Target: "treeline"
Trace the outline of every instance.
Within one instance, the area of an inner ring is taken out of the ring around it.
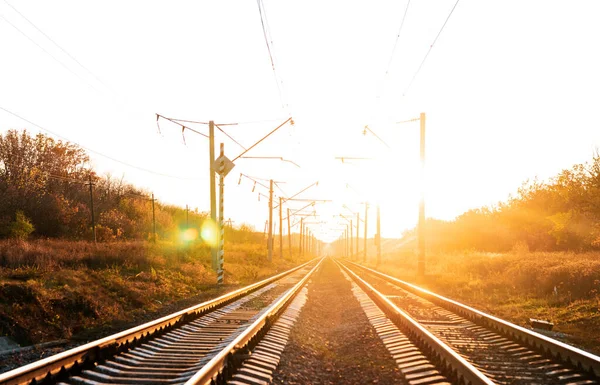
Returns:
[[[9,130],[0,137],[0,238],[24,238],[28,236],[73,239],[92,239],[92,224],[91,217],[92,193],[97,236],[99,241],[152,239],[153,235],[152,199],[149,193],[110,175],[100,176],[89,169],[89,155],[80,147],[74,144],[57,140],[43,134],[31,135],[26,131]],[[158,239],[178,240],[187,228],[195,229],[199,233],[203,223],[208,217],[207,213],[154,202],[154,215]],[[230,240],[259,241],[261,234],[255,234],[247,225],[236,229],[226,229]]]
[[[596,154],[590,162],[576,165],[560,173],[546,182],[535,180],[524,183],[515,196],[510,197],[507,202],[502,202],[492,207],[485,207],[468,211],[452,221],[441,221],[431,219],[427,221],[428,247],[432,250],[457,250],[472,249],[485,251],[502,252],[515,249],[538,251],[557,251],[561,250],[580,251],[600,249],[600,155]],[[415,236],[412,232],[406,236]]]

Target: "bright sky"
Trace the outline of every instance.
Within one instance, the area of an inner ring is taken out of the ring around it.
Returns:
[[[548,178],[565,168],[589,160],[600,143],[600,52],[598,47],[600,3],[596,1],[460,1],[419,72],[420,65],[457,0],[411,1],[393,57],[392,53],[407,1],[263,1],[277,77],[275,81],[256,1],[105,1],[101,2],[0,0],[0,107],[91,150],[94,168],[101,174],[108,172],[155,193],[160,201],[209,210],[208,139],[186,132],[184,145],[180,128],[163,120],[158,134],[155,113],[175,118],[222,123],[261,121],[222,128],[247,148],[292,115],[296,126],[286,125],[246,155],[283,157],[300,165],[273,160],[239,159],[226,181],[225,214],[238,224],[249,223],[262,231],[268,215],[267,191],[244,177],[238,186],[239,173],[277,181],[287,197],[318,180],[320,185],[307,190],[300,198],[332,199],[336,202],[314,206],[320,217],[309,219],[314,232],[326,241],[336,238],[342,231],[334,214],[365,209],[359,202],[371,201],[369,237],[375,233],[375,201],[382,205],[382,237],[396,237],[416,223],[419,193],[419,123],[393,124],[427,113],[427,216],[449,220],[469,209],[507,199],[528,177]],[[38,133],[38,128],[0,109],[0,132],[19,127]],[[243,150],[218,132],[216,143],[225,142],[225,154],[232,160]],[[362,129],[366,124],[390,146],[391,150]],[[111,160],[107,157],[175,178],[153,174]],[[344,163],[334,157],[371,157]],[[288,206],[297,210],[307,202],[293,202]],[[207,126],[189,125],[207,134]]]

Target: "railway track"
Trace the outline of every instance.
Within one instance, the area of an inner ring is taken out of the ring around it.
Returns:
[[[600,383],[600,357],[591,354],[532,331],[502,320],[395,278],[351,262],[336,262],[363,294],[355,294],[363,306],[373,325],[410,383],[431,383],[512,384],[568,384],[579,385]],[[387,322],[376,313],[386,312]]]
[[[268,279],[154,321],[44,359],[0,375],[0,384],[73,384],[84,385],[109,384],[192,384],[225,383],[235,374],[234,384],[245,379],[257,383],[257,379],[265,378],[265,367],[269,368],[273,362],[269,352],[276,348],[283,350],[285,330],[289,329],[305,298],[302,290],[309,278],[323,261],[312,261]],[[246,359],[251,349],[258,350],[251,360]],[[284,319],[278,321],[280,314]]]

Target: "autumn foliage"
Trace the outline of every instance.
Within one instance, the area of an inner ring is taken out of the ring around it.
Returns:
[[[523,184],[515,196],[492,207],[485,207],[468,211],[451,221],[428,220],[427,226],[429,250],[450,251],[467,249],[498,252],[510,251],[515,248],[536,251],[584,251],[600,249],[600,155],[596,154],[590,162],[576,165],[569,169],[564,170],[550,180],[543,182],[536,179]],[[414,236],[414,232],[409,232],[406,237]]]
[[[110,175],[99,176],[89,167],[89,158],[85,151],[77,145],[57,140],[43,134],[31,135],[26,131],[10,130],[0,137],[0,225],[0,238],[13,238],[24,239],[30,234],[37,238],[56,238],[76,240],[92,240],[92,234],[90,182],[92,186],[93,202],[98,241],[129,240],[149,240],[153,235],[152,201],[149,193],[124,182],[122,178],[116,178]],[[183,230],[190,228],[199,233],[203,222],[209,216],[205,213],[164,204],[156,201],[154,206],[157,236],[159,240],[179,241]],[[230,242],[262,241],[261,234],[257,234],[246,225],[236,229],[226,228],[226,235]]]

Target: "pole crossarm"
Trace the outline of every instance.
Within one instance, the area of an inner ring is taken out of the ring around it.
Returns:
[[[364,128],[363,135],[366,135],[367,130],[368,131],[383,144],[384,144],[388,149],[393,150],[391,146],[380,137],[367,125]]]
[[[293,124],[293,120],[291,116],[290,118],[289,118],[274,129],[265,136],[259,140],[254,144],[240,154],[231,161],[234,162],[241,157],[251,150],[264,140],[275,132],[280,128],[289,122]]]
[[[288,202],[286,201],[291,200],[297,196],[304,192],[310,188],[314,186],[318,186],[319,181],[317,181],[313,183],[295,194],[288,198],[284,198],[283,202]],[[273,208],[277,208],[279,206],[277,206]]]
[[[352,223],[352,219],[347,218],[347,217],[340,213],[341,214],[335,215],[338,216],[344,219],[348,222]],[[356,227],[354,224],[353,227]]]
[[[333,202],[333,200],[323,199],[287,199],[287,201],[291,201],[306,202],[320,202],[324,203]],[[284,200],[286,199],[284,198],[283,198]]]
[[[314,202],[311,202],[305,206],[299,209],[292,212],[291,215],[297,215],[295,214],[311,206],[313,206],[313,208],[316,202],[312,201]]]
[[[420,117],[418,118],[409,119],[397,122],[394,123],[396,124],[401,124],[415,122],[420,121]]]
[[[338,157],[335,157],[336,160],[341,160],[342,164],[343,162],[344,164],[345,160],[374,160],[374,158],[366,157],[351,157],[342,156]]]
[[[358,212],[355,212],[353,211],[348,207],[344,204],[343,207],[344,208],[350,212],[350,213],[354,215],[358,214]],[[363,222],[364,224],[364,220],[359,217],[360,222]]]
[[[259,185],[267,189],[270,187],[262,183],[258,180],[245,174],[241,173],[240,174],[240,178],[238,182],[238,186],[241,182],[241,178],[244,177],[254,182],[255,182],[255,184]]]
[[[202,136],[209,138],[209,135],[207,135],[203,133],[185,125],[179,122],[178,120],[166,117],[160,114],[156,113],[157,121],[157,125],[158,123],[159,118],[162,118],[182,127],[182,132],[186,129]],[[159,130],[160,132],[160,128],[159,126]],[[208,123],[209,122],[205,123],[208,124]]]
[[[238,158],[245,159],[272,159],[279,160],[281,161],[290,163],[294,165],[299,168],[301,168],[301,166],[291,160],[289,160],[279,156],[241,156]]]

